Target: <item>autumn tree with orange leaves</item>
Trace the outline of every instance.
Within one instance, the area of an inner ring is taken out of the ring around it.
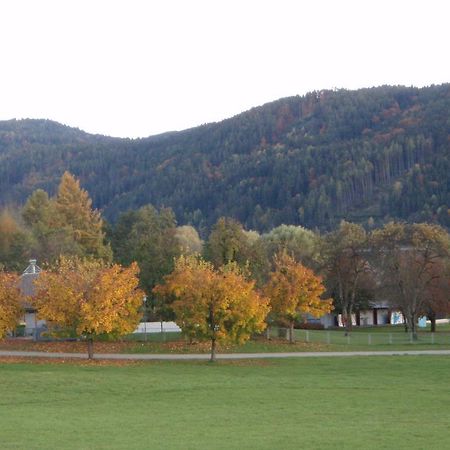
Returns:
[[[177,323],[186,335],[192,338],[206,339],[211,341],[211,362],[216,360],[216,343],[244,343],[253,333],[263,331],[266,325],[265,319],[269,311],[268,301],[259,295],[255,288],[255,282],[247,279],[235,263],[230,263],[216,270],[212,264],[194,256],[182,257],[176,260],[174,272],[165,277],[165,283],[154,287],[154,294],[173,299],[172,307],[176,316]]]
[[[276,255],[274,259],[275,269],[270,275],[269,280],[264,290],[265,295],[269,298],[272,311],[276,315],[289,321],[289,340],[292,344],[294,340],[294,325],[295,321],[307,314],[318,317],[330,312],[333,308],[331,299],[324,300],[320,297],[325,291],[321,278],[315,275],[313,271],[299,263],[285,252]]]
[[[21,294],[19,288],[19,280],[17,275],[9,273],[0,272],[0,339],[4,337],[8,331],[10,331],[14,329],[18,323],[23,312],[20,302],[21,300]]]
[[[116,265],[109,267],[103,267],[99,261],[88,261],[61,257],[55,270],[43,272],[35,282],[37,291],[34,303],[38,311],[38,317],[46,320],[52,330],[62,332],[73,332],[87,339],[89,360],[93,358],[93,343],[96,336],[103,334],[123,335],[134,331],[139,322],[141,315],[139,311],[142,304],[143,292],[138,289],[138,267],[135,262],[126,268]]]

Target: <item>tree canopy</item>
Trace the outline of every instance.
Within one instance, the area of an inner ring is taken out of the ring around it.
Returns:
[[[206,339],[211,341],[211,360],[215,361],[216,347],[216,342],[230,342],[241,343],[248,339],[252,333],[261,332],[265,327],[265,318],[269,311],[268,301],[260,296],[255,289],[255,282],[246,279],[239,267],[234,263],[230,263],[217,269],[209,262],[205,261],[198,257],[186,257],[182,256],[176,260],[174,271],[165,277],[164,283],[155,287],[154,292],[161,296],[169,296],[173,298],[172,306],[177,322],[185,334],[193,338]]]
[[[6,273],[0,271],[0,339],[3,338],[8,331],[13,331],[17,325],[20,317],[23,313],[23,309],[21,304],[22,298],[19,287],[19,279],[17,275]]]
[[[433,284],[442,277],[446,278],[446,274],[440,270],[439,265],[447,264],[450,253],[450,241],[449,234],[439,226],[427,224],[406,224],[390,222],[381,229],[374,231],[372,239],[375,254],[378,261],[378,276],[382,281],[383,291],[390,300],[391,304],[401,309],[407,321],[407,324],[415,339],[417,337],[416,323],[420,315],[425,314],[428,306]]]
[[[140,310],[144,293],[138,289],[138,268],[136,263],[131,264],[127,269],[117,265],[105,267],[98,261],[91,260],[69,259],[65,257],[61,257],[54,269],[42,272],[35,282],[37,290],[33,302],[38,312],[38,316],[46,321],[53,332],[83,336],[87,339],[89,359],[93,357],[93,341],[95,337],[106,333],[116,335],[128,334],[136,328],[140,319]]]
[[[315,317],[319,317],[329,312],[333,309],[331,299],[322,299],[321,297],[325,290],[320,277],[314,274],[312,270],[295,261],[296,260],[284,251],[274,256],[274,263],[275,267],[264,290],[265,295],[270,299],[270,303],[273,313],[289,321],[290,329],[290,342],[292,343],[294,339],[293,332],[295,321],[308,315]]]

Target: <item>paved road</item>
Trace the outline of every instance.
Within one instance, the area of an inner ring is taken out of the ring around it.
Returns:
[[[450,350],[395,350],[393,351],[366,351],[344,352],[296,352],[274,353],[240,353],[218,354],[217,359],[227,360],[246,359],[290,358],[327,357],[372,356],[391,356],[414,355],[450,355]],[[210,354],[111,354],[95,353],[94,358],[98,360],[198,360],[209,360]],[[71,358],[84,359],[88,358],[86,353],[58,353],[31,351],[0,351],[0,356],[22,357],[58,358],[67,359]]]

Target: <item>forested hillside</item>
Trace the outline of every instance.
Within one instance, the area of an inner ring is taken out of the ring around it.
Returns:
[[[249,228],[266,231],[282,223],[296,224],[323,229],[333,228],[342,218],[375,225],[392,218],[413,221],[432,221],[449,227],[450,127],[450,84],[426,88],[384,87],[351,91],[323,91],[282,99],[253,109],[227,120],[183,131],[135,140],[96,136],[49,121],[29,120],[0,122],[0,205],[22,204],[35,189],[42,188],[53,195],[64,171],[68,170],[76,175],[107,218],[114,220],[120,212],[147,204],[172,207],[179,223],[190,223],[202,230],[209,227],[221,216],[232,216]]]

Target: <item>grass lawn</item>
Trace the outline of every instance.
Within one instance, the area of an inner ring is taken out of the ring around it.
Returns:
[[[448,445],[450,416],[450,389],[448,380],[450,358],[434,356],[398,357],[293,359],[286,360],[221,362],[214,364],[203,362],[160,362],[123,365],[106,365],[102,363],[30,363],[4,362],[0,367],[0,449],[11,449],[300,449],[370,448],[377,449],[442,449]]]

